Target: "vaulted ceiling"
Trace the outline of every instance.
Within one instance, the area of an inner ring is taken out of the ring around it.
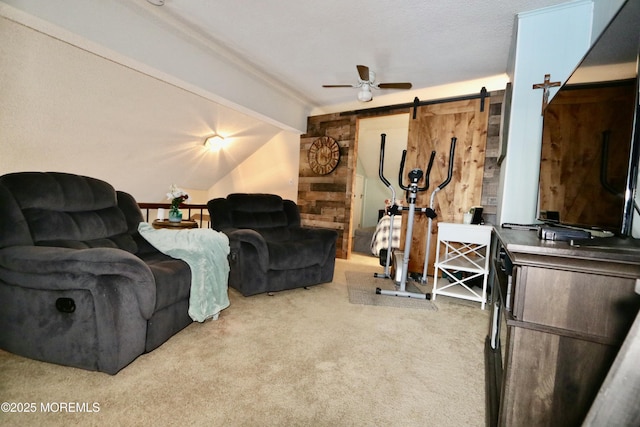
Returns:
[[[416,95],[425,100],[423,89],[469,81],[480,81],[468,91],[478,91],[497,76],[504,76],[500,86],[489,90],[504,88],[510,50],[512,44],[516,14],[566,2],[566,0],[496,0],[488,1],[452,0],[407,0],[392,3],[386,0],[327,0],[319,2],[288,0],[254,2],[248,7],[234,0],[163,0],[149,0],[149,3],[164,3],[152,11],[156,17],[177,28],[187,28],[213,45],[217,50],[271,84],[298,98],[315,113],[340,111],[411,102]],[[358,88],[323,88],[324,84],[358,84],[358,64],[366,65],[375,73],[377,82],[411,82],[413,86],[410,91],[393,89],[373,90],[374,101],[366,103],[357,102]],[[375,177],[377,173],[377,150],[371,149],[368,161],[359,154],[359,161],[367,175]]]
[[[149,0],[150,3],[165,3],[157,8],[157,15],[168,23],[190,28],[224,51],[231,59],[254,71],[268,82],[282,88],[315,109],[355,101],[358,90],[351,88],[322,88],[323,84],[357,84],[356,64],[368,65],[376,74],[377,82],[412,82],[413,90],[500,75],[506,72],[516,14],[566,2],[566,0],[500,0],[482,1],[460,0],[405,0],[398,2],[383,0],[327,0],[319,2],[288,0],[244,3],[233,0]],[[374,97],[403,91],[391,89],[374,91]],[[406,92],[406,103],[414,97]]]

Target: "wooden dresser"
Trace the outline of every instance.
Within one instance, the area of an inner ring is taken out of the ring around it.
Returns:
[[[572,247],[567,242],[540,241],[535,231],[519,231],[496,228],[494,284],[492,327],[487,342],[488,391],[493,387],[496,400],[488,405],[487,417],[490,425],[511,426],[576,426],[582,423],[640,307],[640,297],[636,292],[640,284],[640,250],[621,247],[603,248]],[[491,341],[501,341],[495,335],[496,325],[503,342],[493,347]],[[506,257],[510,277],[502,268]]]

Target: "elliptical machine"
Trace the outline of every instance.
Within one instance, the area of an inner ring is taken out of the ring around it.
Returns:
[[[423,299],[430,299],[432,295],[406,291],[406,286],[413,228],[414,219],[416,208],[416,200],[418,192],[426,191],[429,186],[429,177],[434,160],[436,152],[432,151],[426,171],[426,175],[422,170],[417,168],[410,171],[408,175],[410,183],[407,187],[403,183],[403,174],[407,150],[403,150],[399,174],[399,186],[406,191],[409,204],[409,208],[398,208],[398,210],[408,210],[407,229],[405,240],[405,247],[402,256],[402,265],[399,283],[396,283],[396,290],[392,291],[376,288],[376,294],[404,297]],[[395,196],[395,192],[387,179],[383,175],[385,137],[386,135],[382,133],[381,138],[380,163],[379,173],[382,180],[392,191],[393,196]],[[426,213],[428,217],[432,218],[436,216],[434,211],[430,208],[417,208],[422,212]],[[387,264],[385,268],[386,275],[391,251],[391,243],[387,255]],[[424,176],[425,180],[424,186],[420,187],[418,184]]]

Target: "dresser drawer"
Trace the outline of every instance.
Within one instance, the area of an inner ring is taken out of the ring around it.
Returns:
[[[603,338],[607,342],[618,342],[622,341],[638,308],[638,297],[635,293],[635,280],[627,278],[527,266],[517,268],[515,283],[515,293],[513,315],[517,320],[542,326],[567,330],[579,334],[590,335]]]

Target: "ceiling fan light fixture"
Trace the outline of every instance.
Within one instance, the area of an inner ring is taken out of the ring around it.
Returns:
[[[362,90],[358,93],[358,100],[362,102],[368,102],[372,100],[372,94],[369,87],[367,86],[363,86]]]
[[[380,89],[411,89],[412,85],[411,83],[375,83],[376,74],[366,66],[362,65],[357,65],[358,75],[358,83],[353,85],[344,84],[330,85],[323,85],[323,87],[330,88],[352,87],[356,88],[360,88],[357,97],[360,102],[368,102],[372,100],[372,95],[371,88]]]

